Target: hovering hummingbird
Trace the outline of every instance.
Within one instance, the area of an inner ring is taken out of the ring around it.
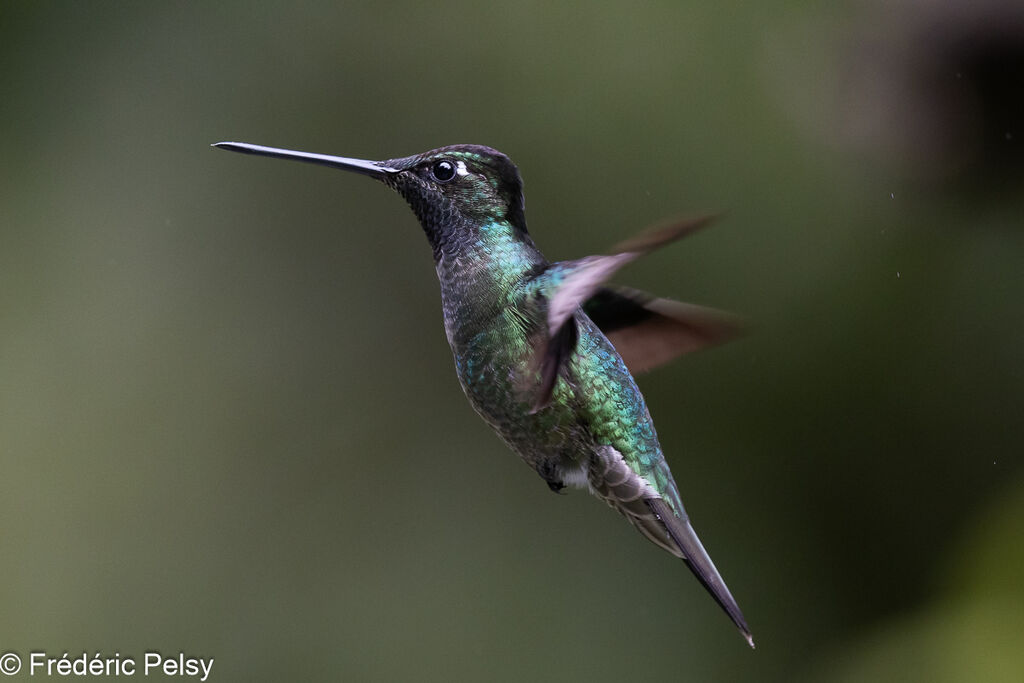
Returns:
[[[376,162],[232,142],[213,145],[231,151],[310,162],[362,174],[381,181],[404,197],[416,214],[430,243],[440,284],[445,328],[461,385],[474,409],[555,493],[567,486],[585,488],[624,515],[646,538],[683,561],[734,622],[751,647],[755,645],[744,616],[691,525],[658,440],[648,409],[631,373],[647,371],[681,354],[735,337],[739,324],[728,314],[604,284],[612,274],[626,264],[707,224],[707,217],[672,223],[617,245],[608,254],[552,263],[541,254],[527,231],[521,175],[504,153],[481,145],[451,145],[409,157]]]

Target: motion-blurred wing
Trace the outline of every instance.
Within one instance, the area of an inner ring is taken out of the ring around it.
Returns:
[[[526,285],[530,292],[547,302],[547,319],[546,334],[540,334],[534,343],[534,357],[528,369],[529,377],[541,376],[533,397],[533,412],[539,411],[549,403],[561,368],[574,349],[577,339],[574,318],[575,312],[601,289],[603,284],[621,267],[706,225],[711,221],[710,215],[696,218],[676,221],[647,231],[615,246],[609,254],[553,263]],[[620,311],[625,308],[624,297],[619,297]]]
[[[738,318],[722,311],[657,297],[642,291],[617,286],[600,288],[583,305],[583,310],[611,341],[633,374],[645,372],[661,365],[681,355],[728,341],[741,334],[742,328]]]

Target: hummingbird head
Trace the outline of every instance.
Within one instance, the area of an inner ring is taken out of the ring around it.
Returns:
[[[381,161],[371,161],[259,146],[246,143],[222,142],[214,146],[238,152],[296,160],[325,165],[369,176],[382,181],[405,198],[419,219],[435,252],[435,257],[449,246],[463,244],[474,238],[485,226],[497,224],[510,226],[518,238],[527,239],[522,180],[517,168],[505,154],[486,146],[462,144],[443,147],[412,156]]]
[[[492,222],[506,222],[526,235],[522,180],[517,168],[506,155],[490,147],[466,144],[447,146],[409,157],[381,162],[394,171],[385,174],[381,179],[406,199],[429,234],[454,218],[453,213],[473,224]]]

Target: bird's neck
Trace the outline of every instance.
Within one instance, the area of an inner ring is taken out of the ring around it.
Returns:
[[[476,223],[464,220],[458,225],[448,225],[436,243],[431,239],[434,249],[436,269],[440,284],[446,323],[453,346],[461,337],[474,335],[480,330],[489,326],[513,304],[512,296],[523,279],[543,269],[547,262],[528,236],[506,221],[494,220]]]

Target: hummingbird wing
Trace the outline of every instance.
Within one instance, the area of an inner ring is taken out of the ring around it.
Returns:
[[[651,370],[681,355],[728,341],[741,333],[742,325],[738,318],[726,312],[658,297],[639,290],[616,286],[605,286],[597,290],[583,305],[583,310],[610,340],[633,375]]]
[[[677,221],[644,232],[615,246],[609,254],[585,257],[580,259],[553,263],[528,284],[528,289],[547,300],[546,328],[534,342],[534,357],[528,369],[529,377],[541,376],[533,402],[533,412],[540,410],[550,402],[560,368],[575,347],[577,338],[574,319],[575,312],[601,289],[604,282],[623,266],[708,224],[713,217],[705,216]]]
[[[547,294],[549,298],[548,319],[549,336],[553,337],[559,327],[568,320],[579,306],[592,297],[615,272],[627,264],[653,251],[692,233],[711,222],[711,215],[673,222],[644,232],[613,247],[609,254],[585,257],[577,260],[553,263],[545,273],[553,287]]]

